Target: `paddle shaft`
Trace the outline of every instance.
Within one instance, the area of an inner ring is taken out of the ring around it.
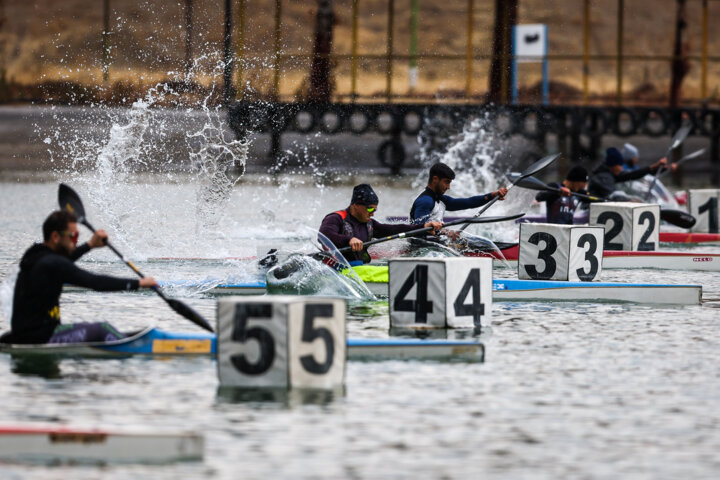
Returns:
[[[587,200],[593,202],[606,202],[609,200],[604,198],[583,194],[576,192],[570,191],[570,195]],[[544,190],[560,193],[562,189],[553,187],[546,185]]]
[[[400,233],[389,236],[376,239],[363,243],[363,248],[364,248],[391,240],[402,238],[409,238],[418,236],[433,230],[433,227],[424,227],[419,229]],[[443,224],[443,228],[446,227],[466,223],[489,223],[493,217],[489,217],[486,219],[479,219],[475,217],[470,217],[456,220],[449,222]],[[498,219],[494,221],[511,220],[524,216],[524,214],[518,214],[505,217],[499,217],[503,220]],[[344,247],[338,250],[339,253],[346,253],[352,251],[352,247]]]
[[[670,145],[666,153],[665,158],[669,157],[670,153],[676,148],[681,145],[691,130],[691,126],[687,125],[678,130],[674,136]],[[663,165],[660,165],[654,174],[653,179],[647,192],[645,197],[645,201],[649,200],[652,194],[652,191],[659,177],[663,170]]]
[[[104,242],[107,247],[115,253],[118,258],[119,258],[141,278],[145,278],[145,275],[131,262],[125,259],[123,255],[106,239]],[[157,287],[152,287],[153,290],[164,300],[169,303],[169,298],[165,296],[164,292]],[[84,217],[81,221],[86,227],[94,233],[97,231],[95,229]]]

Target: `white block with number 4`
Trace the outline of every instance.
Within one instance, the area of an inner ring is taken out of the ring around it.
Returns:
[[[604,228],[596,226],[544,224],[540,223],[522,223],[520,227],[518,273],[519,279],[571,281],[590,281],[598,279],[602,269]]]
[[[647,251],[657,250],[659,239],[660,205],[655,204],[649,204],[626,202],[608,202],[606,203],[590,203],[590,209],[589,224],[605,226],[604,250]]]
[[[720,190],[714,189],[695,189],[687,191],[687,201],[689,213],[696,218],[696,223],[691,229],[692,232],[703,233],[719,233],[720,219],[720,211],[718,207],[720,196]]]
[[[233,387],[302,388],[333,389],[344,384],[346,355],[345,300],[314,297],[288,296],[244,296],[219,299],[217,309],[217,366],[220,385]]]
[[[434,258],[390,259],[389,264],[389,301],[391,326],[423,326],[439,328],[479,328],[481,324],[491,318],[492,304],[492,258],[474,258],[452,257],[450,258]]]

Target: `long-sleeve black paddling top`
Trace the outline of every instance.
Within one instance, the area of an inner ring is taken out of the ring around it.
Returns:
[[[60,314],[59,301],[64,284],[70,284],[102,291],[137,290],[139,283],[136,279],[119,278],[94,274],[77,267],[74,262],[91,249],[87,243],[75,249],[69,257],[55,252],[43,244],[35,244],[26,251],[20,262],[20,269],[15,286],[13,302],[13,312],[11,320],[12,339],[13,343],[46,343],[52,335],[54,330],[60,323]]]

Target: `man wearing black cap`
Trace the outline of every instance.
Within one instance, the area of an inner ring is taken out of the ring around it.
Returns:
[[[547,222],[557,224],[573,224],[573,220],[574,212],[581,203],[577,197],[570,195],[573,193],[588,194],[585,189],[587,184],[588,176],[587,170],[579,164],[571,168],[562,184],[554,183],[548,185],[560,190],[559,192],[547,191],[539,192],[535,197],[538,202],[546,201]]]
[[[410,211],[410,222],[417,224],[429,221],[443,221],[445,211],[455,211],[481,207],[497,196],[503,201],[508,188],[502,187],[496,191],[481,195],[465,198],[454,198],[444,194],[450,189],[451,184],[455,177],[455,173],[451,167],[439,161],[430,167],[428,183],[424,191],[415,199]]]
[[[621,152],[615,148],[611,147],[606,150],[606,155],[605,162],[595,169],[590,179],[588,189],[591,195],[606,198],[610,196],[616,189],[616,183],[618,183],[641,178],[647,174],[653,174],[662,166],[667,166],[667,159],[663,158],[649,166],[639,168],[629,171],[623,171],[624,158]],[[674,171],[678,165],[672,163],[669,168]]]
[[[367,184],[361,184],[354,187],[350,206],[346,209],[327,214],[323,220],[319,231],[328,238],[339,248],[350,246],[353,252],[348,258],[351,262],[358,261],[365,263],[370,262],[370,258],[363,244],[375,237],[383,237],[418,229],[419,225],[405,224],[383,224],[373,219],[379,200],[371,186]],[[443,227],[441,222],[426,222],[423,227],[432,227],[434,233]]]

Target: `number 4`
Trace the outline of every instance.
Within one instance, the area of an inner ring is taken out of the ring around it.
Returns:
[[[477,327],[481,327],[481,317],[485,313],[484,305],[481,301],[480,286],[480,268],[473,268],[470,271],[458,295],[453,304],[455,316],[464,316],[473,315],[473,324]],[[471,303],[465,303],[465,301],[471,293]]]

